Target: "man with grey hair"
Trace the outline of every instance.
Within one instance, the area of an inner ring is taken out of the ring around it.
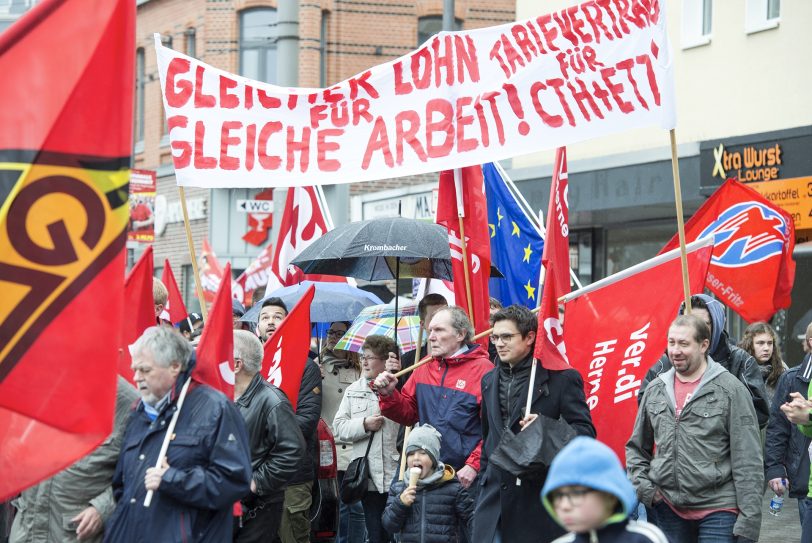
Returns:
[[[217,543],[230,540],[233,532],[232,505],[250,492],[251,466],[248,438],[243,421],[233,403],[221,393],[203,384],[191,383],[177,418],[166,455],[159,467],[155,468],[170,421],[177,410],[178,397],[194,366],[192,347],[186,339],[169,327],[155,326],[147,329],[131,348],[135,384],[141,398],[130,418],[125,429],[113,483],[117,506],[105,528],[105,542],[176,541],[188,540]],[[154,491],[150,507],[143,506],[148,491]]]
[[[283,392],[265,380],[260,373],[263,355],[263,347],[257,335],[245,330],[234,330],[234,344],[235,402],[245,422],[249,438],[253,474],[250,485],[251,491],[242,500],[242,516],[240,525],[235,533],[234,541],[242,543],[266,541],[278,532],[281,522],[285,490],[289,481],[297,474],[299,464],[306,456],[305,442],[296,420],[291,404]]]
[[[429,424],[442,433],[440,461],[455,468],[461,484],[466,488],[470,486],[479,471],[482,434],[480,415],[481,393],[480,386],[481,378],[493,368],[486,350],[478,344],[472,344],[474,329],[466,313],[460,307],[448,306],[435,311],[429,325],[429,350],[432,360],[415,370],[399,392],[396,388],[397,380],[392,373],[385,371],[376,378],[374,385],[379,394],[381,412],[386,417],[403,425]]]

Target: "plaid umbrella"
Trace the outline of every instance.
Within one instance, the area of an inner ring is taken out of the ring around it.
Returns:
[[[360,352],[365,339],[371,335],[382,335],[393,337],[393,329],[395,325],[395,309],[393,305],[385,304],[368,307],[362,310],[344,335],[336,344],[335,349],[356,352]],[[405,307],[398,307],[399,317],[397,329],[397,342],[402,353],[416,348],[420,321],[417,311],[417,304],[412,304]]]

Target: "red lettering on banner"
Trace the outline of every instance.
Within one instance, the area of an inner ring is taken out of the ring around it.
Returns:
[[[611,103],[608,98],[610,94],[604,89],[595,81],[592,82],[593,90],[593,96],[601,100],[608,111],[612,111],[612,107]]]
[[[362,118],[368,122],[373,122],[373,116],[369,113],[370,103],[368,99],[362,98],[357,100],[353,101],[352,106],[353,122],[353,126],[357,126]]]
[[[221,75],[219,79],[220,82],[219,89],[220,106],[227,109],[232,109],[239,106],[239,98],[234,94],[230,94],[228,91],[237,87],[238,83],[234,80],[223,75]]]
[[[422,162],[426,162],[427,158],[426,152],[417,136],[418,131],[420,127],[420,119],[418,113],[412,110],[406,110],[398,113],[395,118],[395,156],[397,165],[402,165],[404,158],[404,142],[409,144],[415,152],[417,156]],[[408,122],[408,128],[405,127]]]
[[[343,93],[333,93],[337,89],[335,88],[329,88],[324,90],[322,94],[323,100],[330,104],[334,104],[339,102],[344,99]],[[318,96],[314,94],[312,96],[314,100]],[[313,101],[310,102],[313,103]]]
[[[617,25],[617,19],[613,10],[610,4],[615,0],[596,0],[596,4],[600,6],[611,21],[614,33],[617,38],[622,38],[623,35]]]
[[[474,119],[473,115],[467,115],[463,114],[463,109],[471,104],[472,100],[471,97],[459,97],[456,103],[456,118],[457,122],[456,129],[457,151],[464,152],[474,150],[478,145],[477,140],[472,138],[465,138],[465,127],[469,125],[473,124]]]
[[[556,128],[563,125],[563,118],[559,115],[550,115],[542,106],[539,96],[540,91],[546,90],[547,86],[541,82],[535,82],[531,87],[531,95],[534,108],[541,118],[544,123],[551,127]]]
[[[413,89],[412,85],[409,83],[403,83],[403,64],[401,60],[393,64],[394,83],[395,95],[403,95],[411,93]]]
[[[474,108],[479,122],[480,130],[480,138],[484,147],[489,147],[489,136],[488,127],[484,112],[484,108],[479,98],[478,97],[474,104]]]
[[[504,129],[502,121],[496,102],[496,97],[499,96],[500,92],[489,92],[482,95],[482,100],[490,103],[490,107],[496,127],[497,133],[497,138],[500,145],[504,145],[505,141]]]
[[[500,54],[499,51],[502,45],[501,38],[500,40],[495,41],[490,51],[489,55],[489,59],[493,60],[497,60],[506,77],[510,78],[511,74],[510,69],[505,62],[505,61]]]
[[[479,67],[476,50],[476,46],[472,37],[465,35],[465,44],[463,44],[463,38],[459,36],[454,36],[455,50],[457,61],[457,78],[458,82],[465,82],[465,73],[467,72],[471,81],[475,83],[480,80]]]
[[[418,89],[427,89],[430,83],[431,73],[431,54],[428,48],[423,48],[416,51],[411,57],[411,73],[414,86]]]
[[[244,90],[244,108],[248,110],[252,109],[253,105],[253,94],[254,88],[249,85],[245,85]]]
[[[240,166],[240,159],[228,155],[228,148],[232,145],[239,145],[241,141],[239,137],[235,136],[231,136],[230,131],[242,128],[242,123],[237,121],[227,121],[222,124],[221,131],[221,139],[219,163],[220,167],[225,170],[237,170]]]
[[[512,84],[506,82],[503,87],[507,93],[508,101],[515,114],[520,121],[518,126],[518,130],[521,135],[527,135],[530,129],[529,124],[524,120],[524,111],[516,87]]]
[[[300,154],[300,172],[304,173],[307,170],[309,163],[310,139],[311,129],[307,127],[302,128],[302,139],[297,141],[295,138],[295,128],[292,126],[287,126],[287,138],[286,142],[287,150],[287,154],[286,167],[287,171],[293,171],[295,162],[295,154],[298,150]]]
[[[570,22],[563,11],[561,12],[556,12],[552,13],[553,19],[561,30],[561,36],[571,42],[574,47],[580,44],[579,40],[572,31]]]
[[[560,49],[553,43],[558,33],[556,28],[548,28],[548,26],[552,21],[552,16],[548,13],[537,18],[536,22],[546,42],[548,51],[557,51]]]
[[[575,127],[575,121],[571,110],[567,102],[566,98],[561,90],[565,83],[565,80],[560,78],[547,79],[547,85],[553,88],[559,99],[560,103],[570,125]]]
[[[246,149],[245,166],[248,171],[252,171],[255,163],[256,130],[256,124],[248,124],[246,132]]]
[[[389,144],[389,140],[384,119],[381,117],[377,117],[374,122],[373,128],[366,148],[362,162],[362,169],[366,170],[369,166],[374,152],[379,151],[383,152],[383,158],[387,167],[392,168],[394,164]]]
[[[187,80],[181,80],[176,83],[176,77],[181,74],[190,72],[190,61],[180,58],[173,58],[169,63],[167,70],[165,93],[168,106],[177,108],[185,106],[193,92],[193,86],[191,82]]]
[[[447,101],[443,99],[430,99],[426,105],[426,147],[427,155],[431,158],[436,158],[448,156],[453,148],[454,140],[453,120],[454,114],[452,105]],[[433,144],[435,132],[444,132],[446,135],[441,144]],[[434,113],[440,113],[440,118],[434,121]]]
[[[615,75],[616,71],[615,68],[608,67],[601,70],[601,75],[603,80],[606,85],[609,92],[621,111],[625,113],[630,113],[634,109],[631,103],[623,99],[621,95],[623,91],[623,85],[620,83],[613,83],[610,78]]]
[[[371,76],[371,71],[368,70],[360,75],[349,80],[350,90],[350,99],[354,100],[358,97],[359,89],[363,88],[365,92],[370,96],[368,97],[375,99],[379,97],[379,93],[372,84],[367,81]]]
[[[601,8],[594,2],[586,2],[580,5],[581,9],[584,14],[586,20],[589,24],[592,30],[596,43],[601,43],[601,37],[602,35],[611,41],[615,39],[615,37],[607,26],[603,22]]]
[[[333,126],[340,128],[347,126],[350,121],[349,107],[346,101],[340,103],[335,105],[330,108],[330,119]]]
[[[330,172],[339,170],[341,166],[340,160],[327,158],[327,152],[338,151],[340,147],[339,143],[332,141],[327,141],[327,137],[340,137],[345,131],[341,129],[325,129],[317,132],[317,164],[320,171]]]
[[[597,117],[603,120],[604,116],[597,105],[597,104],[584,83],[580,79],[575,79],[574,82],[579,85],[580,90],[576,89],[570,81],[567,85],[579,109],[586,120],[590,122],[590,116],[584,105],[585,102]]]
[[[261,168],[268,170],[277,170],[281,165],[281,157],[268,154],[268,142],[271,136],[276,133],[282,131],[282,123],[277,121],[267,123],[261,128],[257,144],[257,153]]]
[[[562,11],[562,17],[566,19],[569,28],[573,33],[577,35],[581,43],[589,43],[593,41],[593,36],[585,32],[584,33],[585,22],[578,15],[581,6],[576,5],[568,8]]]
[[[635,95],[641,105],[648,111],[649,107],[647,103],[640,93],[636,82],[632,74],[632,70],[634,67],[635,63],[634,59],[627,59],[616,64],[617,68],[626,71],[627,77],[633,89]]]
[[[637,64],[644,64],[646,67],[647,76],[650,88],[654,97],[654,101],[657,106],[660,106],[660,94],[653,66],[650,57],[644,54],[636,57]]]
[[[176,169],[188,167],[191,162],[192,152],[192,146],[187,142],[179,140],[172,140],[170,146],[173,150],[180,151],[179,155],[173,154],[173,162]],[[188,117],[181,115],[174,115],[167,118],[168,130],[169,134],[175,128],[186,128],[188,125]]]
[[[327,106],[323,104],[319,104],[311,107],[310,110],[310,125],[312,129],[317,129],[320,121],[329,118],[326,112]]]
[[[515,41],[528,63],[531,62],[534,57],[538,55],[538,52],[533,42],[530,41],[528,34],[528,30],[521,24],[517,24],[511,28],[511,32]]]
[[[289,110],[291,110],[295,109],[298,101],[298,95],[294,94],[290,94],[289,96],[288,94],[287,106]]]
[[[434,56],[434,86],[439,88],[441,80],[441,70],[445,68],[445,85],[452,85],[454,81],[454,67],[452,41],[452,37],[448,35],[441,37],[445,47],[445,55],[441,54],[440,49],[441,38],[439,36],[434,38],[431,43]]]
[[[193,162],[195,169],[214,169],[218,163],[215,157],[208,157],[204,155],[203,144],[205,137],[205,132],[206,130],[204,121],[196,121],[195,126],[194,155]]]
[[[263,108],[268,109],[275,109],[281,107],[282,103],[281,99],[268,95],[265,91],[261,89],[257,89],[257,97],[260,104]]]
[[[213,108],[216,104],[216,100],[214,96],[203,93],[203,80],[205,72],[205,68],[202,66],[197,66],[196,70],[196,74],[194,94],[194,106],[197,108]]]
[[[524,60],[510,42],[504,34],[501,36],[502,44],[506,58],[511,70],[516,73],[518,66],[524,67],[526,65]]]

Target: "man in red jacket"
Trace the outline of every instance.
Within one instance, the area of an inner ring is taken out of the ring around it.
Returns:
[[[400,392],[396,388],[397,379],[389,372],[383,372],[375,379],[374,388],[379,392],[381,413],[386,417],[403,425],[430,424],[442,433],[440,461],[455,468],[460,483],[467,489],[475,479],[480,467],[480,454],[482,443],[482,432],[480,414],[481,395],[480,382],[483,375],[494,368],[486,350],[477,344],[472,344],[474,329],[465,312],[455,305],[437,310],[429,325],[429,352],[433,357],[431,361],[415,370]]]

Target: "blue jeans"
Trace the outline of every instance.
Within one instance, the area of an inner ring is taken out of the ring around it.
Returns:
[[[666,503],[661,501],[652,508],[656,511],[657,525],[671,541],[682,543],[734,543],[736,539],[733,534],[733,529],[737,518],[736,514],[729,512],[718,512],[712,513],[700,520],[686,520],[677,515]]]
[[[801,539],[801,543],[812,543],[812,499],[805,497],[798,500],[798,506],[802,530]]]
[[[348,505],[339,500],[339,523],[337,543],[364,543],[366,540],[366,529],[363,506],[360,502]],[[339,471],[338,475],[339,487],[345,473],[344,471]]]

